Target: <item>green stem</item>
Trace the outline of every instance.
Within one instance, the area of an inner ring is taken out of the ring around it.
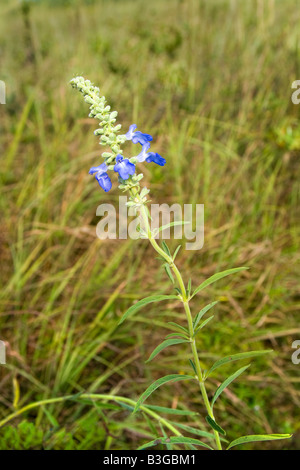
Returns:
[[[207,412],[210,417],[214,420],[214,414],[207,395],[202,371],[199,359],[194,333],[193,321],[189,303],[188,293],[187,292],[181,275],[179,270],[171,257],[166,253],[160,247],[152,235],[148,219],[148,215],[144,205],[141,205],[141,215],[145,224],[146,231],[149,241],[158,254],[168,263],[176,278],[181,292],[182,301],[185,310],[190,338],[190,342],[195,366],[200,389]],[[216,446],[218,450],[222,450],[222,447],[218,431],[214,430]],[[133,198],[137,196],[137,192],[133,191],[131,193]]]
[[[11,414],[2,420],[0,422],[0,427],[1,427],[11,420],[32,409],[50,404],[62,402],[68,400],[74,400],[74,395],[69,395],[67,396],[43,400],[29,404]],[[122,402],[130,405],[134,408],[137,403],[132,400],[128,398],[120,396],[100,394],[81,394],[77,399],[106,400],[112,400],[118,402]],[[165,419],[161,417],[156,413],[152,410],[141,404],[140,408],[141,410],[159,422],[171,431],[177,436],[182,436],[181,432],[177,430],[174,426]]]

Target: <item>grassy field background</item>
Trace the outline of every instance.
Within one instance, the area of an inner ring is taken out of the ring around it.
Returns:
[[[215,284],[192,301],[194,313],[212,300],[221,300],[215,310],[216,318],[199,338],[200,359],[204,369],[223,355],[256,349],[274,349],[273,354],[253,360],[250,368],[230,388],[215,406],[218,422],[228,431],[228,440],[247,434],[293,432],[292,440],[244,446],[251,449],[299,449],[300,365],[292,365],[292,342],[300,338],[299,315],[299,165],[300,143],[299,108],[291,103],[291,83],[300,77],[299,6],[297,0],[207,1],[195,0],[43,1],[32,2],[28,8],[14,0],[0,2],[0,77],[7,85],[7,105],[0,105],[1,191],[1,250],[0,339],[7,342],[7,365],[0,368],[0,419],[30,403],[80,392],[120,394],[135,400],[153,380],[169,373],[190,372],[187,347],[179,345],[162,353],[157,362],[144,365],[150,353],[169,331],[161,325],[167,320],[186,322],[178,303],[150,306],[117,328],[118,318],[136,300],[154,293],[169,293],[172,289],[146,241],[118,240],[100,241],[96,236],[96,207],[103,202],[118,204],[118,188],[106,195],[88,173],[89,167],[99,163],[100,149],[94,133],[98,122],[88,118],[88,107],[68,83],[74,75],[83,75],[101,88],[125,129],[134,121],[140,129],[153,135],[156,150],[168,160],[165,168],[144,166],[144,183],[150,188],[154,203],[201,203],[205,205],[205,242],[202,251],[181,251],[177,261],[186,279],[191,277],[195,286],[216,271],[238,266],[250,266],[248,271]],[[75,400],[32,409],[0,428],[0,449],[134,449],[161,431],[156,421],[151,427],[142,414],[133,416],[128,409]],[[195,411],[198,415],[168,418],[204,430],[205,412],[196,384],[183,382],[158,389],[147,402],[151,404]],[[208,389],[210,397],[223,378],[238,367],[229,365],[213,376]]]

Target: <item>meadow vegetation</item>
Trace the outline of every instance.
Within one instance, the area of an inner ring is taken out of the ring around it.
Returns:
[[[215,299],[221,301],[215,308],[216,321],[208,325],[199,340],[200,359],[204,369],[223,355],[255,349],[274,349],[272,354],[254,359],[251,366],[214,406],[219,423],[231,431],[228,440],[246,434],[293,432],[293,440],[246,445],[247,449],[299,449],[300,365],[292,364],[292,341],[299,339],[299,165],[300,143],[299,108],[291,103],[291,83],[300,77],[299,32],[300,9],[296,0],[275,1],[185,0],[36,1],[22,7],[19,1],[0,1],[0,77],[7,85],[7,105],[0,105],[1,193],[1,249],[0,339],[7,341],[7,365],[0,367],[0,420],[29,403],[83,392],[121,395],[136,400],[152,381],[168,373],[189,373],[189,349],[183,344],[162,352],[157,362],[144,365],[153,349],[171,329],[162,328],[166,321],[185,322],[184,312],[176,302],[152,304],[118,327],[118,321],[132,302],[153,293],[171,293],[170,283],[145,240],[99,240],[96,236],[96,207],[103,202],[118,204],[118,186],[106,195],[88,173],[90,166],[100,164],[98,139],[92,134],[98,124],[87,116],[87,107],[68,84],[73,75],[82,75],[94,82],[119,114],[118,120],[126,130],[132,122],[155,137],[156,150],[168,160],[164,170],[143,166],[144,184],[151,188],[151,199],[157,203],[201,203],[205,205],[205,241],[202,251],[180,251],[177,258],[180,269],[197,284],[216,272],[238,266],[249,266],[249,270],[218,282],[193,299],[194,312]],[[133,415],[125,404],[86,400],[74,397],[70,400],[33,408],[0,428],[0,449],[134,449],[162,430],[143,413]],[[158,389],[146,403],[195,412],[190,415],[162,415],[175,422],[205,431],[204,409],[196,384],[181,382]],[[210,394],[234,367],[229,365],[212,377]],[[179,242],[169,242],[173,252]]]

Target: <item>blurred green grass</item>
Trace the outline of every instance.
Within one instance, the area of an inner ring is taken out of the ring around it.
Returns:
[[[89,167],[99,162],[100,149],[93,132],[98,123],[87,118],[87,107],[67,83],[75,75],[84,75],[101,88],[125,129],[133,122],[154,136],[156,150],[168,160],[165,169],[144,167],[145,184],[150,186],[154,202],[203,203],[205,207],[205,244],[200,252],[181,252],[178,261],[187,278],[191,276],[195,285],[216,271],[246,264],[250,271],[217,284],[193,301],[194,313],[211,300],[220,299],[215,322],[210,323],[199,343],[203,368],[222,355],[264,347],[275,349],[272,357],[260,357],[215,407],[219,422],[229,430],[229,439],[245,434],[294,432],[293,440],[246,447],[251,448],[299,448],[299,366],[291,364],[292,342],[300,337],[299,315],[299,158],[300,144],[299,109],[291,103],[291,83],[300,76],[298,24],[300,13],[296,0],[256,1],[153,0],[151,4],[141,0],[36,2],[23,11],[19,2],[1,3],[0,28],[1,77],[7,84],[7,104],[1,107],[1,267],[0,323],[1,339],[7,341],[7,365],[0,368],[0,417],[14,410],[14,384],[20,387],[19,407],[30,402],[80,391],[122,394],[134,399],[155,379],[169,372],[189,371],[187,348],[177,347],[162,353],[158,362],[145,366],[145,360],[167,332],[161,327],[165,320],[186,321],[178,305],[155,305],[117,328],[118,318],[133,301],[156,291],[170,292],[169,284],[146,242],[97,240],[95,208],[102,202],[118,203],[118,189],[106,195],[88,174]],[[125,411],[107,410],[71,402],[35,410],[0,430],[0,448],[60,448],[135,449],[150,432],[147,422]],[[201,424],[205,415],[196,385],[178,384],[158,390],[148,402],[164,406],[187,406],[200,413]],[[208,391],[211,395],[229,367],[215,376]],[[199,425],[199,418],[188,421],[194,426]]]

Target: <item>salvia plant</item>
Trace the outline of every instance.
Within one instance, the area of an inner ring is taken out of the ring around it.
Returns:
[[[243,352],[224,357],[218,360],[206,371],[202,369],[197,348],[197,336],[214,316],[205,316],[218,303],[214,301],[203,307],[195,316],[191,314],[190,301],[208,286],[229,275],[241,272],[247,268],[242,266],[214,274],[193,290],[191,281],[186,285],[175,262],[180,246],[172,253],[164,240],[160,245],[157,241],[157,233],[167,226],[151,231],[150,225],[150,213],[147,206],[149,202],[149,190],[145,187],[141,188],[142,174],[137,171],[140,162],[153,163],[164,167],[166,160],[159,154],[149,150],[153,137],[138,130],[134,123],[125,134],[121,134],[121,124],[116,124],[117,111],[112,111],[105,98],[100,94],[100,90],[82,77],[77,77],[71,80],[71,85],[82,93],[85,101],[90,105],[90,117],[97,119],[101,124],[94,133],[100,137],[100,144],[106,149],[102,154],[103,161],[89,170],[90,175],[94,175],[101,188],[107,193],[112,187],[112,177],[117,175],[120,190],[127,193],[129,197],[127,205],[136,209],[140,222],[139,229],[141,237],[149,241],[163,265],[175,291],[174,295],[152,295],[140,300],[129,308],[120,319],[120,324],[136,312],[151,303],[171,300],[181,302],[186,316],[186,326],[170,322],[176,332],[166,336],[165,340],[154,349],[147,362],[151,361],[163,350],[171,346],[184,343],[191,349],[190,374],[170,374],[160,378],[150,385],[135,403],[132,399],[103,395],[103,399],[114,399],[127,404],[135,414],[140,410],[159,421],[162,432],[161,437],[142,445],[139,449],[143,449],[160,444],[165,444],[169,450],[172,445],[183,444],[193,450],[197,446],[215,450],[229,449],[244,443],[285,439],[292,436],[285,434],[251,435],[239,437],[231,442],[225,438],[226,432],[215,419],[214,406],[224,390],[248,368],[250,364],[241,367],[220,384],[210,400],[206,390],[206,381],[217,369],[230,362],[257,357],[272,351],[266,350]],[[166,418],[162,418],[162,414],[179,414],[180,410],[145,404],[145,402],[154,391],[165,384],[188,380],[197,381],[207,414],[206,419],[210,432],[204,431],[182,424],[175,426]],[[123,147],[128,140],[137,145],[136,155],[127,157],[123,155]],[[194,434],[197,438],[183,436],[182,431]],[[207,437],[209,444],[201,441],[198,437]],[[166,429],[173,435],[166,435]],[[172,222],[169,227],[176,223]]]

